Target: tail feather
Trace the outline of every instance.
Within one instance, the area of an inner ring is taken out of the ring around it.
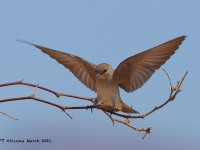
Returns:
[[[122,103],[122,110],[120,111],[127,113],[132,113],[139,114],[139,112],[133,109],[123,102]]]

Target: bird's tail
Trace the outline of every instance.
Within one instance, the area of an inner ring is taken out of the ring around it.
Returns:
[[[122,110],[120,111],[127,113],[132,113],[139,114],[139,112],[133,109],[131,108],[133,107],[130,107],[126,104],[123,102],[122,103]]]

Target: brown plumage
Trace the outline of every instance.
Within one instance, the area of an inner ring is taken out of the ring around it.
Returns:
[[[186,37],[185,35],[180,37],[176,38],[150,49],[136,55],[132,56],[121,62],[114,71],[111,66],[105,63],[97,65],[91,63],[77,56],[47,48],[34,44],[28,42],[24,42],[32,45],[36,47],[54,59],[59,63],[63,65],[68,69],[85,85],[93,91],[97,93],[97,97],[93,104],[102,104],[102,107],[116,111],[122,111],[126,113],[139,113],[127,105],[121,99],[119,91],[119,86],[127,92],[132,92],[143,86],[149,79],[155,71],[161,67],[175,52],[179,47]]]

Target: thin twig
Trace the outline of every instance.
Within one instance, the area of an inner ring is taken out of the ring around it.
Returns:
[[[112,122],[114,127],[114,123],[117,122],[125,125],[136,131],[143,132],[141,131],[146,132],[144,136],[142,138],[143,140],[146,136],[146,135],[151,133],[151,128],[152,130],[151,126],[149,126],[146,128],[139,128],[130,124],[131,121],[128,119],[127,119],[124,121],[117,119],[111,116],[111,114],[107,113],[109,112],[103,111],[110,119]]]
[[[169,75],[164,68],[163,70],[167,76],[170,84],[170,87],[174,86],[172,84],[172,82]]]
[[[171,100],[174,100],[177,95],[181,90],[183,82],[184,82],[186,77],[188,73],[188,71],[186,71],[186,74],[185,72],[184,76],[181,81],[177,86],[176,92],[175,93],[171,98]]]
[[[11,116],[3,112],[0,112],[0,114],[2,114],[12,119],[17,120],[18,120],[18,119]]]

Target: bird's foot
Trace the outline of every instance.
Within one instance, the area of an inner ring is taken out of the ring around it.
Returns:
[[[97,98],[91,98],[91,101],[95,106],[97,102]]]
[[[115,109],[111,108],[113,109],[110,109],[110,114],[113,115],[111,114],[115,113]]]

